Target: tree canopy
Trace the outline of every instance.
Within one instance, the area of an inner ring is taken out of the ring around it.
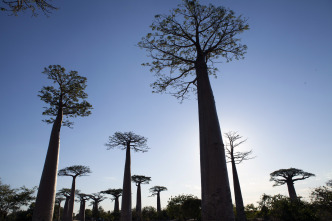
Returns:
[[[242,59],[248,47],[240,43],[240,39],[234,36],[250,28],[242,16],[235,16],[234,12],[223,7],[217,7],[211,4],[207,6],[199,4],[197,0],[183,0],[183,2],[178,8],[171,10],[170,15],[156,15],[154,20],[151,26],[152,32],[147,34],[138,44],[139,47],[147,50],[149,56],[153,61],[142,64],[150,67],[150,71],[155,73],[157,79],[151,86],[154,92],[165,92],[169,87],[173,96],[181,99],[185,98],[188,92],[192,91],[196,91],[196,85],[197,77],[195,73],[198,58],[203,59],[208,66],[209,73],[215,76],[217,69],[215,66],[216,60],[220,61],[220,57],[224,58],[227,62],[233,59]]]
[[[137,185],[140,184],[149,184],[150,180],[151,182],[151,177],[149,177],[141,175],[134,175],[130,178],[132,178],[132,182],[136,183]]]
[[[89,96],[85,92],[87,78],[85,77],[79,76],[77,71],[71,71],[67,74],[65,69],[59,65],[51,65],[46,68],[45,67],[43,73],[57,86],[44,86],[41,91],[39,91],[39,98],[50,106],[45,108],[43,115],[53,116],[57,116],[59,110],[62,110],[64,115],[67,119],[63,121],[62,125],[70,127],[74,123],[68,120],[69,117],[86,116],[91,114],[92,105],[85,99]],[[55,119],[52,117],[43,121],[49,123],[53,123]]]
[[[241,152],[237,151],[235,153],[235,148],[247,141],[247,139],[243,139],[241,138],[243,137],[236,132],[229,131],[231,132],[224,133],[225,136],[227,141],[228,141],[225,146],[226,150],[226,158],[229,160],[226,162],[231,162],[233,158],[235,164],[239,164],[240,163],[244,160],[249,160],[255,158],[253,157],[248,157],[252,154],[252,150],[248,151]]]
[[[275,182],[273,186],[279,186],[284,184],[288,182],[292,182],[293,183],[296,181],[303,180],[316,175],[313,174],[308,172],[304,172],[303,170],[294,168],[290,168],[288,169],[282,169],[275,171],[270,174],[270,181],[274,181]]]
[[[108,148],[106,149],[113,149],[116,147],[120,148],[122,150],[126,150],[124,149],[130,148],[137,152],[139,151],[141,152],[145,152],[149,149],[147,146],[147,138],[144,137],[136,134],[132,132],[115,132],[113,136],[109,136],[109,142],[105,144]]]
[[[150,196],[154,196],[158,194],[163,191],[165,191],[168,189],[166,187],[162,186],[155,186],[149,189],[149,191],[153,194]]]
[[[87,166],[78,165],[74,165],[74,166],[67,167],[63,169],[59,170],[58,175],[61,176],[70,176],[74,177],[87,176],[91,171],[89,167]]]
[[[8,12],[13,14],[14,15],[18,15],[19,12],[23,12],[27,10],[31,10],[33,16],[37,16],[38,15],[37,11],[41,10],[47,16],[52,13],[52,11],[58,9],[53,5],[51,4],[49,0],[2,0],[2,6],[0,6],[0,11]]]
[[[115,198],[117,198],[121,196],[123,191],[122,189],[107,189],[109,190],[101,191],[101,193],[105,194],[109,194],[113,196]]]

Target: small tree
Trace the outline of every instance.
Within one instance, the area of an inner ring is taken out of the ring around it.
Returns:
[[[132,132],[116,132],[114,135],[109,137],[109,141],[105,144],[108,148],[106,149],[113,149],[117,147],[122,150],[126,150],[126,157],[124,173],[123,186],[122,204],[121,209],[121,221],[125,221],[132,220],[131,205],[131,159],[130,150],[132,149],[136,152],[145,152],[149,149],[146,144],[148,139],[142,136],[137,135]]]
[[[290,199],[293,200],[297,200],[297,197],[296,192],[294,186],[294,182],[297,181],[306,179],[315,175],[311,173],[305,172],[302,170],[294,168],[290,168],[288,169],[282,169],[275,171],[270,174],[270,181],[274,181],[275,182],[273,186],[278,186],[282,185],[287,184]]]
[[[162,93],[168,91],[177,98],[184,99],[192,91],[197,92],[199,119],[200,152],[202,197],[202,220],[233,220],[234,216],[226,163],[224,147],[212,89],[210,84],[209,75],[215,75],[217,70],[214,66],[214,61],[222,58],[227,61],[243,58],[246,51],[246,46],[241,44],[237,35],[250,28],[245,19],[240,16],[236,17],[233,11],[220,7],[216,7],[211,4],[207,6],[199,4],[197,0],[183,0],[183,4],[178,8],[171,10],[170,15],[156,15],[151,27],[153,32],[146,35],[138,44],[141,48],[146,49],[153,61],[144,65],[151,67],[150,71],[154,72],[157,79],[152,85],[153,92]]]
[[[136,184],[137,188],[137,194],[136,207],[136,211],[139,218],[141,221],[141,210],[142,206],[141,197],[141,184],[149,184],[150,180],[151,182],[151,177],[147,177],[142,175],[133,175],[132,178],[132,182],[134,182]]]
[[[90,195],[90,197],[93,201],[92,204],[93,208],[92,211],[92,215],[97,221],[99,217],[99,203],[107,198],[103,196],[102,197],[101,192],[98,193],[94,193]]]
[[[155,196],[156,194],[157,198],[157,212],[160,213],[161,211],[161,207],[160,192],[168,190],[167,189],[167,188],[163,186],[155,186],[151,188],[150,187],[150,192],[153,194],[150,196]]]
[[[60,130],[62,125],[70,127],[73,123],[68,120],[69,117],[86,116],[90,115],[91,113],[92,106],[86,101],[87,95],[84,91],[86,87],[87,78],[79,76],[77,71],[70,71],[69,73],[65,73],[65,69],[59,65],[52,65],[44,69],[44,74],[57,86],[47,86],[43,87],[38,96],[46,103],[50,106],[45,108],[43,115],[55,116],[55,119],[52,117],[43,121],[49,123],[53,123],[53,125],[48,148],[43,170],[39,186],[33,217],[33,221],[51,221],[53,216],[56,188],[59,152],[60,136]],[[63,121],[63,116],[67,116],[67,119]]]
[[[0,6],[0,11],[8,12],[13,14],[14,15],[18,15],[19,12],[23,12],[27,10],[31,10],[33,16],[37,16],[37,10],[40,10],[46,15],[50,14],[52,10],[56,10],[57,8],[45,0],[2,0],[2,5],[4,6]]]
[[[73,219],[74,202],[75,198],[76,180],[77,177],[86,176],[90,173],[91,173],[91,171],[89,167],[80,165],[76,165],[68,167],[67,167],[63,169],[59,170],[58,175],[61,176],[71,176],[72,178],[72,185],[70,197],[69,201],[68,214],[64,220],[65,221],[72,221]]]
[[[120,211],[119,208],[119,197],[123,195],[122,194],[123,190],[121,189],[107,189],[109,190],[101,191],[101,193],[108,194],[112,195],[113,196],[114,204],[114,212],[118,212]]]
[[[87,194],[81,193],[79,194],[78,194],[80,201],[79,217],[79,220],[81,221],[85,221],[85,213],[86,201],[90,199],[91,197],[92,196]]]
[[[230,162],[232,166],[233,179],[234,191],[236,207],[237,220],[241,221],[245,221],[246,219],[246,215],[244,209],[244,205],[241,190],[239,179],[237,171],[236,164],[238,164],[245,160],[253,159],[251,158],[253,157],[248,157],[252,154],[252,150],[244,152],[235,152],[235,148],[236,148],[245,142],[246,142],[246,138],[244,141],[242,138],[243,137],[236,133],[238,132],[228,132],[224,134],[226,138],[227,142],[226,147],[226,158],[229,160],[226,162]]]
[[[57,220],[60,221],[61,217],[61,202],[65,200],[65,198],[64,197],[56,196],[55,202],[58,204],[58,209]]]

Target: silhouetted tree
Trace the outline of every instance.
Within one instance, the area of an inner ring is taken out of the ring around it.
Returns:
[[[80,165],[76,165],[68,167],[67,167],[63,169],[59,170],[58,175],[61,176],[70,176],[73,178],[72,181],[72,185],[70,197],[68,207],[68,216],[65,217],[64,221],[72,221],[73,219],[74,202],[75,198],[76,180],[77,177],[83,176],[87,176],[91,171],[89,167]]]
[[[123,190],[121,189],[107,189],[109,190],[101,191],[101,193],[108,194],[112,195],[113,196],[114,204],[114,212],[119,212],[119,198],[122,194]]]
[[[155,196],[156,194],[157,198],[157,212],[161,212],[161,207],[160,196],[160,192],[168,190],[167,189],[167,188],[163,186],[155,186],[149,189],[149,191],[153,194],[150,196]]]
[[[80,201],[79,217],[79,220],[81,221],[85,221],[85,213],[86,201],[90,199],[91,197],[92,196],[87,194],[81,193],[79,194],[78,194]]]
[[[273,186],[278,186],[282,185],[287,184],[290,199],[292,200],[296,200],[297,198],[296,192],[294,186],[294,182],[297,181],[306,179],[315,175],[311,173],[305,172],[302,170],[294,168],[291,168],[287,169],[282,169],[275,171],[270,174],[270,181],[274,181],[275,182]]]
[[[48,2],[50,2],[51,1],[41,0],[2,0],[2,5],[4,6],[0,6],[0,11],[9,12],[15,15],[16,15],[20,12],[24,12],[26,10],[30,10],[32,11],[32,15],[36,16],[39,14],[35,11],[40,10],[46,15],[50,14],[52,10],[56,10],[57,8]]]
[[[105,145],[110,149],[114,149],[116,146],[122,150],[126,150],[126,159],[124,172],[123,187],[122,203],[121,210],[121,221],[132,221],[131,204],[131,159],[130,150],[132,149],[136,152],[140,151],[141,152],[145,152],[149,149],[146,144],[148,139],[142,136],[137,135],[132,132],[116,132],[115,134],[109,137],[109,141]]]
[[[229,160],[226,162],[231,162],[232,168],[233,179],[234,191],[236,207],[237,220],[240,221],[245,221],[246,219],[246,215],[244,209],[244,205],[241,190],[239,179],[237,171],[236,164],[240,164],[243,160],[247,160],[252,159],[252,157],[248,157],[252,154],[252,150],[244,152],[235,152],[235,148],[247,141],[245,140],[247,139],[243,140],[242,137],[236,132],[228,132],[224,134],[227,140],[226,149],[226,158]]]
[[[156,15],[154,21],[151,26],[153,33],[149,33],[137,44],[142,48],[147,50],[153,61],[144,65],[151,67],[150,71],[155,72],[157,80],[151,85],[154,91],[162,93],[171,88],[171,94],[183,100],[190,91],[197,91],[199,118],[202,197],[202,220],[230,220],[234,219],[233,209],[230,190],[223,142],[213,94],[208,75],[215,75],[217,70],[214,66],[214,61],[221,57],[228,61],[235,59],[243,58],[247,47],[241,44],[237,35],[249,28],[244,18],[235,16],[234,12],[223,7],[207,6],[201,5],[195,0],[184,0],[180,8],[173,9],[169,15]]]
[[[69,207],[71,195],[71,189],[69,188],[63,188],[61,189],[60,189],[56,195],[56,197],[63,197],[65,198],[65,202],[63,212],[62,220],[68,220],[69,211]],[[75,195],[77,195],[79,194],[79,190],[75,190]]]
[[[149,177],[141,175],[133,175],[132,178],[132,182],[134,182],[136,184],[137,188],[137,194],[136,207],[136,211],[139,218],[140,221],[141,219],[141,210],[142,206],[141,197],[141,184],[149,184],[150,180],[151,182],[151,177]]]
[[[58,211],[57,220],[60,221],[61,217],[61,202],[65,200],[65,198],[64,197],[56,196],[55,203],[59,204],[58,205]]]
[[[68,126],[70,127],[73,123],[68,120],[69,119],[63,121],[63,116],[69,117],[86,116],[90,115],[91,113],[92,106],[86,101],[87,95],[84,91],[86,87],[86,78],[79,76],[77,71],[70,71],[69,73],[65,73],[65,69],[59,65],[52,65],[47,68],[45,68],[43,73],[56,85],[56,87],[52,86],[43,87],[38,96],[46,103],[50,106],[45,108],[43,115],[56,116],[56,118],[51,118],[44,121],[48,123],[53,123],[48,149],[40,182],[34,211],[32,221],[51,221],[53,216],[56,186],[59,154],[60,134],[61,125]]]
[[[100,202],[106,199],[106,197],[102,196],[100,192],[98,193],[94,193],[90,195],[90,197],[93,201],[92,203],[93,207],[92,212],[92,216],[97,220],[99,217],[99,206],[98,206]]]

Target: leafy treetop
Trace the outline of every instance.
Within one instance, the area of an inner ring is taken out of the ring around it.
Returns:
[[[155,186],[149,189],[149,191],[153,194],[150,196],[154,196],[158,194],[162,191],[166,191],[168,189],[166,187],[162,186]]]
[[[45,103],[49,104],[49,107],[45,107],[44,106],[45,110],[42,115],[54,116],[58,115],[59,111],[63,110],[63,115],[67,117],[67,118],[72,117],[82,116],[82,117],[90,115],[92,107],[90,103],[85,100],[88,96],[84,91],[87,85],[86,84],[87,78],[85,77],[79,76],[77,71],[70,71],[69,73],[65,73],[66,69],[58,65],[51,65],[44,69],[43,73],[47,75],[48,79],[52,80],[56,87],[52,86],[44,86],[38,95]],[[63,121],[63,125],[69,127],[74,123],[67,120]],[[50,119],[43,120],[48,123],[53,123],[55,119],[51,117]]]
[[[274,181],[275,182],[273,186],[279,186],[284,184],[288,182],[292,182],[293,183],[296,181],[303,180],[313,176],[315,176],[316,175],[308,172],[304,172],[303,170],[294,168],[290,168],[288,169],[282,169],[275,171],[270,174],[270,181]]]
[[[108,194],[112,195],[114,198],[117,198],[121,196],[123,191],[122,189],[107,189],[109,190],[101,191],[101,193]]]
[[[151,177],[149,177],[141,175],[133,175],[132,178],[132,182],[136,183],[136,185],[143,184],[149,184],[150,180],[151,182]]]
[[[71,194],[71,189],[69,188],[63,188],[59,190],[56,194],[57,197],[65,196],[63,197],[69,198]],[[80,191],[79,190],[75,190],[75,195],[79,195],[80,193]]]
[[[57,8],[45,0],[2,0],[2,4],[6,5],[4,7],[0,6],[0,11],[2,11],[9,12],[16,16],[17,16],[19,12],[23,12],[27,10],[31,10],[33,16],[37,16],[38,15],[37,10],[41,10],[46,16],[50,15],[52,10],[56,10]]]
[[[63,169],[59,170],[58,175],[61,176],[70,176],[74,177],[87,176],[91,171],[89,167],[80,165],[76,165],[68,167],[67,167]]]
[[[245,19],[240,16],[236,17],[233,11],[220,7],[216,7],[211,4],[207,6],[199,4],[197,0],[183,0],[183,3],[178,6],[178,8],[171,10],[170,15],[156,15],[151,27],[153,32],[147,34],[138,44],[139,47],[147,50],[148,55],[152,58],[153,62],[142,64],[150,67],[150,71],[155,73],[157,79],[151,86],[154,92],[166,92],[167,87],[175,91],[170,93],[176,97],[181,99],[185,98],[186,94],[191,91],[196,91],[196,80],[195,69],[198,60],[203,61],[207,64],[209,73],[215,76],[217,69],[214,65],[215,61],[222,57],[227,61],[243,58],[247,48],[247,46],[240,43],[240,39],[234,36],[250,28]],[[166,73],[162,72],[166,69]]]
[[[137,152],[138,151],[145,152],[149,149],[147,146],[147,138],[144,137],[136,134],[132,132],[115,132],[113,136],[109,136],[109,142],[105,144],[108,148],[106,149],[112,149],[116,147],[118,147],[122,150],[129,148],[130,148]]]

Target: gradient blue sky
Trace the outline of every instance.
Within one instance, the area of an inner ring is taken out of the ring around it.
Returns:
[[[146,52],[136,46],[137,42],[150,31],[149,27],[155,14],[167,13],[182,1],[176,0],[72,1],[58,0],[53,3],[60,8],[48,18],[42,15],[33,18],[29,12],[15,17],[0,13],[0,97],[1,101],[0,152],[0,175],[2,182],[18,188],[23,185],[29,187],[38,186],[52,127],[42,122],[43,103],[37,96],[39,90],[50,83],[42,73],[43,68],[51,64],[60,64],[68,70],[76,70],[88,79],[89,100],[94,108],[92,115],[86,118],[76,118],[74,129],[62,128],[59,169],[76,164],[89,166],[93,172],[90,176],[78,178],[77,188],[88,194],[111,188],[122,188],[125,152],[120,150],[106,150],[105,143],[115,131],[132,131],[148,138],[149,153],[132,153],[132,174],[152,176],[152,183],[142,186],[143,206],[156,206],[156,197],[149,197],[148,189],[155,185],[167,186],[168,191],[161,194],[163,208],[170,197],[180,194],[193,194],[200,197],[200,179],[197,101],[194,96],[181,104],[169,95],[152,94],[149,85],[154,79],[153,74],[139,64],[149,61]],[[249,140],[241,147],[244,151],[252,148],[256,158],[239,165],[238,170],[245,204],[256,203],[262,194],[287,194],[287,186],[273,187],[268,175],[277,169],[294,167],[316,174],[316,177],[294,184],[298,194],[308,200],[310,190],[325,183],[328,179],[332,179],[331,157],[332,151],[330,138],[332,130],[332,4],[331,0],[276,0],[272,1],[258,0],[201,0],[202,4],[222,5],[248,18],[250,30],[240,36],[249,49],[244,60],[218,64],[218,78],[212,82],[222,132],[236,131]],[[59,177],[57,189],[71,187],[71,177]],[[113,202],[109,198],[101,203],[105,210],[113,210]],[[136,189],[133,183],[133,208],[136,203]]]

